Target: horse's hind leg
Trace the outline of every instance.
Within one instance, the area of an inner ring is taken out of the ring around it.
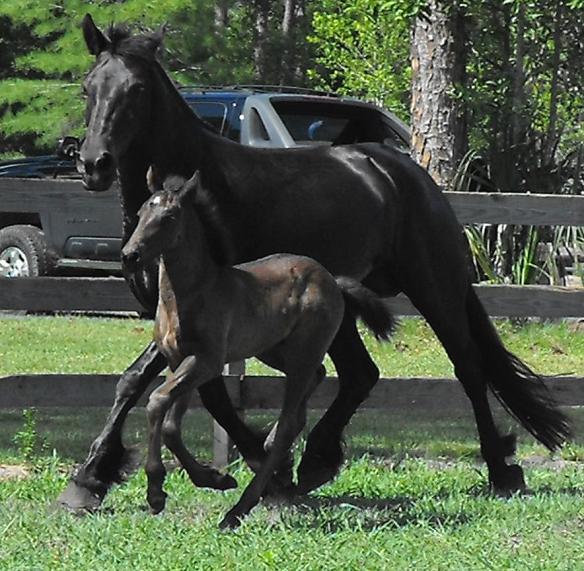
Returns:
[[[162,426],[162,435],[164,443],[175,456],[186,471],[194,485],[201,487],[207,487],[220,490],[224,490],[237,487],[237,481],[228,474],[223,474],[211,467],[200,463],[192,456],[182,441],[181,426],[182,419],[187,410],[190,397],[190,392],[177,397],[166,414]]]
[[[484,363],[480,353],[480,349],[472,337],[465,308],[465,295],[461,294],[456,300],[452,299],[448,304],[442,303],[428,304],[420,299],[414,302],[426,318],[443,345],[455,367],[455,373],[471,402],[476,421],[480,441],[481,453],[487,465],[490,484],[496,492],[504,494],[523,489],[525,485],[521,468],[516,465],[508,466],[505,459],[515,453],[515,437],[511,434],[503,437],[496,428],[488,398],[488,384],[485,376]]]
[[[308,493],[336,476],[343,459],[341,440],[343,430],[361,403],[366,399],[379,377],[379,371],[369,355],[359,335],[354,318],[345,313],[341,326],[329,350],[329,354],[337,370],[339,381],[339,392],[336,398],[325,414],[309,434],[305,451],[298,469],[297,493]]]
[[[102,431],[92,444],[87,458],[57,500],[61,505],[73,510],[93,510],[99,507],[107,491],[112,484],[121,480],[121,474],[127,453],[122,443],[122,428],[127,415],[150,384],[166,365],[166,361],[153,341],[122,375],[116,387],[115,400]]]

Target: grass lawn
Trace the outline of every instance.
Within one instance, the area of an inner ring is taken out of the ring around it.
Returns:
[[[223,493],[194,489],[181,470],[172,470],[167,479],[168,502],[166,512],[153,518],[145,509],[145,476],[141,469],[125,484],[114,488],[99,513],[81,518],[54,509],[53,502],[65,485],[75,462],[81,462],[107,411],[100,409],[41,409],[26,427],[21,411],[0,411],[0,570],[90,569],[189,570],[193,569],[364,570],[584,570],[584,409],[573,410],[575,440],[553,457],[521,430],[518,460],[524,466],[530,493],[504,501],[488,494],[485,469],[480,461],[472,413],[452,415],[448,410],[422,415],[414,408],[390,415],[382,412],[358,413],[346,432],[347,462],[336,481],[288,506],[263,505],[254,510],[237,533],[218,532],[218,520],[235,501],[251,474],[239,461],[228,468],[240,484],[239,490]],[[0,320],[0,375],[30,372],[120,372],[148,340],[150,325],[146,322],[38,317]],[[532,324],[522,327],[503,322],[498,325],[510,348],[544,374],[573,373],[584,376],[584,336],[565,324]],[[369,339],[384,376],[450,376],[451,368],[429,329],[420,320],[405,320],[392,346],[377,346]],[[185,441],[200,459],[211,459],[210,418],[202,411],[190,411],[185,421]],[[126,429],[126,441],[143,449],[145,432],[144,411],[132,411]],[[2,465],[18,466],[24,477],[2,478]],[[274,415],[256,414],[249,418],[257,426],[268,426]],[[497,420],[503,429],[515,428],[508,416],[499,411]],[[256,374],[260,369],[253,363],[249,368]]]
[[[117,373],[123,371],[150,341],[152,334],[152,322],[129,319],[101,319],[82,317],[40,317],[0,317],[0,376],[22,373]],[[550,375],[572,375],[584,376],[584,330],[574,322],[530,322],[518,325],[505,320],[497,321],[497,326],[506,345],[538,372]],[[365,334],[366,343],[384,377],[453,377],[452,365],[432,331],[422,319],[403,319],[391,343],[379,344],[370,335]],[[270,370],[252,359],[247,367],[250,374],[269,374]],[[327,369],[332,375],[335,369],[328,361]]]

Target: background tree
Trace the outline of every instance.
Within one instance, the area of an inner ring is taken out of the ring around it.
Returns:
[[[421,0],[320,0],[316,5],[312,20],[313,32],[308,39],[315,48],[316,66],[308,73],[312,84],[326,90],[363,97],[389,108],[404,120],[409,122],[411,68],[409,63],[410,33],[412,20],[422,2]]]
[[[411,48],[412,81],[411,85],[412,155],[431,174],[438,184],[446,187],[450,186],[459,163],[467,150],[467,128],[464,102],[456,92],[465,85],[467,52],[465,42],[465,12],[457,3],[449,0],[429,0],[415,19]]]
[[[304,40],[310,23],[310,15],[304,0],[255,0],[248,2],[233,0],[136,0],[114,1],[62,0],[55,3],[38,0],[4,0],[0,5],[0,30],[2,39],[0,57],[0,155],[46,153],[54,147],[58,137],[66,133],[82,133],[83,102],[80,96],[79,82],[93,61],[85,48],[80,30],[80,21],[88,11],[99,25],[106,27],[112,22],[126,22],[134,26],[155,27],[164,22],[168,23],[168,33],[161,56],[166,67],[178,81],[189,84],[280,83],[304,84],[310,52]],[[264,22],[265,30],[257,23]]]

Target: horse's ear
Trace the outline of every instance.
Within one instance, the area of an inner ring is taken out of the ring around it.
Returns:
[[[200,178],[200,174],[198,170],[194,172],[194,173],[190,179],[185,182],[179,193],[179,199],[181,203],[185,202],[187,200],[193,200],[201,185]]]
[[[82,24],[82,29],[85,41],[89,51],[92,55],[96,56],[106,49],[109,43],[105,36],[95,24],[90,14],[86,14],[83,19]]]

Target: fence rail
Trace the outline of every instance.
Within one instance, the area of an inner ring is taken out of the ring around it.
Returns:
[[[121,278],[76,278],[43,277],[34,278],[0,279],[0,309],[9,310],[52,311],[139,312],[142,308],[131,293],[125,281]],[[584,288],[569,288],[558,286],[477,285],[475,288],[489,315],[500,317],[540,317],[547,318],[580,317],[584,312]],[[393,305],[394,312],[399,315],[409,316],[420,315],[405,295],[400,295],[395,298]]]
[[[18,375],[0,378],[0,409],[31,407],[110,407],[119,375],[74,375],[46,374],[42,375]],[[468,410],[469,402],[460,384],[452,379],[404,378],[392,378],[379,381],[361,408],[395,411],[411,406],[417,407],[419,412],[443,409],[455,411]],[[226,386],[235,407],[242,410],[263,410],[280,409],[282,400],[284,376],[265,376],[225,375]],[[572,377],[556,377],[548,380],[547,385],[556,401],[563,406],[584,406],[584,378]],[[338,392],[338,378],[328,377],[317,388],[309,400],[308,405],[310,409],[327,409]],[[203,406],[196,390],[191,400],[191,408],[199,408]],[[148,391],[137,405],[144,406],[149,396]],[[153,389],[160,383],[153,383]],[[157,381],[164,381],[162,376]]]

